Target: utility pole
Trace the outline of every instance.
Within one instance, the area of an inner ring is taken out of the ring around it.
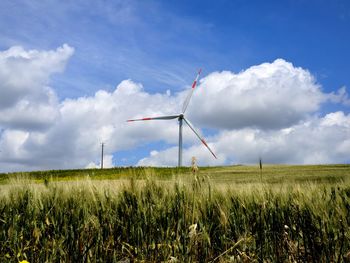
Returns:
[[[103,169],[103,164],[104,150],[104,144],[102,141],[101,146],[101,169]]]

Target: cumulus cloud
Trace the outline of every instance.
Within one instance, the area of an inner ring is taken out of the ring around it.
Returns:
[[[50,51],[27,51],[22,48],[16,47],[0,53],[0,87],[7,99],[0,98],[0,164],[3,171],[21,170],[95,167],[99,166],[100,152],[100,142],[105,142],[105,164],[109,166],[120,165],[112,159],[115,152],[132,149],[153,142],[162,141],[171,146],[164,150],[155,149],[147,156],[138,161],[137,165],[177,166],[178,120],[139,122],[127,123],[126,119],[167,115],[180,113],[183,100],[188,95],[188,89],[173,95],[169,92],[149,94],[140,83],[136,83],[131,80],[124,80],[111,92],[99,90],[92,96],[58,101],[55,90],[49,87],[51,75],[62,71],[75,49],[65,45],[57,49]],[[261,155],[266,162],[285,163],[329,163],[349,161],[350,137],[350,117],[341,111],[318,117],[323,102],[343,103],[349,98],[344,87],[336,93],[328,94],[322,92],[321,87],[307,70],[295,67],[290,63],[280,59],[271,63],[265,63],[248,69],[239,73],[225,72],[214,72],[203,78],[195,92],[188,109],[188,118],[198,127],[211,127],[215,130],[207,139],[209,145],[219,157],[216,161],[189,128],[184,125],[184,164],[188,164],[192,156],[196,156],[200,165],[216,165],[236,163],[254,163]]]
[[[203,125],[209,127],[229,129],[237,129],[247,127],[256,127],[266,129],[277,129],[295,124],[302,120],[319,109],[321,104],[327,99],[327,95],[322,92],[320,86],[312,75],[307,70],[294,66],[290,63],[282,59],[278,59],[271,63],[265,63],[251,67],[246,70],[236,74],[228,71],[211,73],[201,80],[201,84],[192,102],[192,106],[189,110],[190,116],[197,120]]]
[[[255,128],[246,128],[237,130],[223,131],[209,139],[211,147],[220,154],[217,162],[214,161],[208,152],[200,145],[191,147],[185,150],[184,155],[185,164],[189,165],[192,156],[196,156],[200,165],[252,163],[257,163],[259,156],[263,158],[264,162],[271,163],[317,164],[328,163],[345,163],[350,161],[350,114],[346,115],[342,112],[334,112],[320,118],[314,118],[301,124],[294,125],[288,128],[276,130],[263,130]],[[140,165],[175,165],[174,158],[177,148],[172,148],[164,151],[153,153],[139,162]]]
[[[44,130],[20,131],[21,139],[11,140],[19,131],[13,127],[9,129],[1,136],[0,143],[1,152],[0,161],[7,166],[16,160],[20,167],[48,169],[57,168],[68,168],[94,166],[98,164],[100,153],[100,141],[106,142],[106,156],[112,156],[113,152],[127,149],[153,141],[161,140],[171,143],[177,143],[177,121],[163,122],[135,123],[131,125],[126,122],[128,118],[147,115],[151,116],[162,114],[168,114],[178,108],[177,97],[171,97],[169,93],[151,95],[144,91],[142,85],[126,79],[120,83],[113,92],[100,90],[90,97],[82,97],[75,99],[66,99],[57,105],[58,116],[53,124]],[[17,149],[18,154],[14,157],[13,149]]]
[[[65,44],[56,50],[51,51],[25,50],[21,47],[17,46],[11,48],[5,51],[0,52],[0,89],[1,93],[0,100],[0,126],[9,128],[38,129],[46,127],[54,122],[57,115],[57,99],[54,90],[48,86],[51,75],[63,71],[68,60],[74,52],[73,48]]]

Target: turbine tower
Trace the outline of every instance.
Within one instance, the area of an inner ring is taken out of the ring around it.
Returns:
[[[182,137],[183,121],[185,122],[196,135],[199,139],[206,147],[216,159],[217,159],[216,155],[214,153],[207,144],[203,137],[200,136],[200,135],[195,129],[189,120],[185,118],[185,113],[197,84],[199,76],[201,72],[201,69],[200,69],[192,85],[192,87],[183,104],[182,111],[182,113],[175,115],[164,116],[156,117],[148,117],[140,119],[131,119],[126,121],[129,122],[138,121],[159,120],[167,120],[176,119],[177,117],[179,124],[179,129],[178,162],[178,166],[181,167],[182,165]]]

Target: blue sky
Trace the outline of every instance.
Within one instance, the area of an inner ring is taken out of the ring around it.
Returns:
[[[6,49],[13,45],[20,45],[27,48],[42,49],[52,49],[65,43],[74,47],[76,52],[63,76],[57,77],[60,87],[59,93],[62,98],[90,94],[100,87],[112,86],[126,78],[131,78],[144,83],[148,89],[155,91],[169,88],[176,89],[192,81],[193,73],[198,67],[202,67],[208,72],[216,70],[231,70],[238,71],[253,65],[281,57],[297,65],[308,69],[316,76],[326,90],[332,90],[342,85],[350,86],[348,77],[350,53],[348,49],[350,38],[348,33],[350,16],[350,3],[346,1],[292,1],[220,1],[124,1],[71,1],[63,4],[58,1],[1,1],[1,48]]]
[[[227,71],[236,74],[264,63],[273,63],[277,58],[293,65],[292,71],[300,67],[313,77],[312,85],[317,86],[318,92],[328,96],[350,86],[350,50],[350,1],[305,1],[301,0],[285,1],[98,1],[35,1],[3,0],[0,4],[0,51],[4,52],[14,46],[20,46],[24,51],[53,52],[65,44],[72,50],[66,50],[62,68],[56,68],[48,73],[43,85],[50,86],[57,100],[57,111],[64,109],[64,102],[69,99],[77,102],[81,99],[96,98],[95,93],[102,90],[110,94],[124,81],[129,79],[135,84],[141,84],[147,96],[170,93],[171,100],[180,99],[183,91],[191,85],[198,68],[203,68],[203,78],[215,72]],[[171,147],[177,146],[174,140],[151,138],[143,133],[144,139],[125,145],[119,144],[107,136],[111,142],[109,153],[115,165],[143,164],[140,160],[149,157],[150,152],[171,152]],[[349,107],[345,97],[319,100],[315,108],[308,110],[282,129],[290,128],[294,125],[309,122],[314,118],[325,118],[327,114],[341,112],[348,121]],[[245,126],[233,127],[206,122],[192,110],[189,114],[213,144],[218,144],[224,129],[234,132],[253,127],[266,134],[264,138],[269,142],[270,131],[276,127],[264,128],[253,122]],[[20,164],[19,169],[41,169],[67,167],[60,164],[60,156],[51,156],[58,161],[47,166],[36,160],[13,156],[10,160],[2,160],[10,170]],[[310,158],[311,162],[345,162],[350,160],[338,157],[323,157],[318,160]],[[221,164],[253,161],[244,157],[231,158],[225,157]],[[0,118],[0,126],[3,131],[15,132],[10,119],[2,123]],[[58,130],[56,120],[46,126],[48,130],[39,132],[49,137],[49,131]],[[99,161],[91,154],[84,159],[76,162],[75,166],[84,166],[84,162],[91,157],[92,164]],[[344,134],[334,147],[350,137],[348,127],[344,124]],[[276,160],[271,158],[270,162],[303,162],[306,158]],[[110,120],[100,124],[104,127],[111,125],[118,130],[122,126]],[[186,142],[189,149],[198,143],[193,139]],[[21,128],[30,137],[38,132]],[[172,161],[153,162],[162,165],[173,165]],[[203,164],[215,164],[204,157]],[[19,105],[14,105],[12,111],[18,109]],[[147,103],[142,106],[147,113]],[[165,108],[161,114],[173,108]],[[131,109],[130,117],[136,117]],[[7,145],[3,134],[2,143]],[[31,104],[31,98],[25,98]],[[128,117],[127,111],[122,116]],[[28,71],[33,70],[27,65]],[[124,137],[119,139],[127,141]]]

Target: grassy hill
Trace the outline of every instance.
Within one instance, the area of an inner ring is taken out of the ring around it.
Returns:
[[[340,165],[263,165],[262,175],[258,166],[246,166],[242,165],[213,167],[200,167],[199,175],[206,176],[219,183],[244,183],[261,182],[261,179],[264,183],[311,182],[343,182],[347,180],[350,174],[350,165]],[[64,170],[35,171],[31,172],[0,173],[0,183],[3,184],[17,178],[23,178],[39,182],[46,180],[58,181],[79,180],[87,177],[93,180],[115,180],[132,178],[137,179],[144,179],[150,177],[155,180],[171,180],[175,178],[188,178],[191,174],[189,167],[176,168],[132,167],[117,167],[119,168],[101,169],[86,169]]]

